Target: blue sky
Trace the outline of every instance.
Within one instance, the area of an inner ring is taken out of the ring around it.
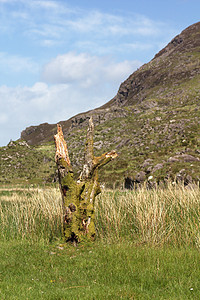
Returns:
[[[199,21],[200,0],[170,0],[166,1],[148,0],[71,0],[67,1],[49,0],[0,0],[0,137],[0,146],[6,145],[9,141],[18,139],[22,130],[31,125],[37,125],[44,122],[55,123],[69,118],[78,113],[95,108],[105,103],[115,96],[121,82],[143,64],[147,62],[175,36],[188,26]]]

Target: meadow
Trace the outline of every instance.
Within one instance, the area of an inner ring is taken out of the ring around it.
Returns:
[[[81,243],[76,247],[66,244],[62,237],[62,203],[59,189],[46,187],[28,189],[0,188],[0,299],[152,299],[200,299],[200,293],[200,216],[200,190],[196,185],[186,189],[183,185],[168,184],[167,188],[157,188],[149,190],[145,187],[134,191],[104,189],[96,199],[96,227],[97,237],[94,243]]]

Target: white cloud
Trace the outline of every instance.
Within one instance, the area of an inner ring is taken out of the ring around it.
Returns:
[[[0,145],[6,145],[10,139],[16,140],[20,136],[20,132],[28,126],[37,125],[44,122],[55,123],[62,120],[66,120],[74,115],[87,110],[98,107],[113,97],[115,92],[109,88],[100,86],[96,89],[87,89],[72,85],[61,84],[50,86],[42,82],[38,82],[31,87],[18,87],[12,88],[5,86],[0,87],[0,134],[1,138]]]
[[[66,54],[57,56],[57,57],[47,64],[44,68],[43,74],[42,78],[46,81],[52,83],[67,83],[77,81],[86,81],[90,77],[94,76],[96,70],[97,74],[99,72],[98,68],[101,62],[100,58],[88,55],[89,54],[82,53],[78,55],[72,52]]]
[[[74,83],[79,84],[83,87],[89,88],[90,86],[98,84],[102,85],[102,82],[108,81],[109,83],[118,82],[125,80],[127,76],[131,74],[135,69],[141,65],[141,62],[137,61],[123,61],[118,63],[114,62],[111,58],[107,57],[102,57],[94,56],[84,53],[77,54],[73,52],[70,52],[63,55],[58,56],[47,64],[44,68],[42,76],[42,79],[47,82],[52,84],[65,83]]]
[[[130,61],[126,60],[126,61],[115,63],[112,62],[104,66],[104,68],[105,78],[110,81],[112,81],[119,82],[124,80],[130,75],[140,66],[141,66],[141,62],[137,61]]]
[[[96,45],[95,49],[97,49],[104,46],[105,52],[108,45],[119,43],[119,39],[125,37],[139,39],[142,37],[159,37],[163,36],[163,32],[169,30],[164,23],[154,21],[142,15],[136,14],[131,14],[117,15],[105,13],[95,10],[86,10],[68,6],[67,2],[55,1],[33,1],[19,0],[14,2],[19,4],[17,5],[8,5],[7,10],[6,7],[7,2],[0,2],[4,6],[3,13],[0,13],[1,20],[1,27],[3,28],[3,32],[15,32],[19,31],[31,40],[48,47],[53,46],[57,43],[70,43],[72,46],[76,44],[77,40],[87,43],[95,40]]]
[[[44,0],[46,1],[29,1],[29,5],[37,7],[41,7],[47,9],[52,9],[54,10],[60,8],[60,4],[59,4],[54,1],[50,1]]]
[[[111,15],[110,16],[97,11],[91,11],[87,12],[85,11],[81,11],[83,12],[74,19],[70,19],[66,20],[64,24],[68,26],[69,26],[76,31],[85,33],[90,32],[96,31],[100,29],[106,24],[108,25],[116,22],[117,17],[115,17]],[[102,33],[106,30],[104,28]],[[107,26],[106,31],[108,28]]]
[[[27,71],[31,73],[37,73],[39,70],[39,66],[29,58],[16,55],[9,55],[8,53],[0,52],[0,65],[1,71],[18,73]]]
[[[116,63],[104,57],[91,56],[87,54],[76,54],[71,52],[57,57],[44,67],[43,79],[54,84],[49,86],[46,82],[38,82],[30,87],[16,87],[0,86],[0,124],[1,122],[0,130],[4,145],[9,142],[10,138],[15,139],[19,138],[19,133],[27,126],[39,124],[43,122],[55,123],[61,120],[65,120],[80,112],[95,108],[105,103],[115,96],[120,82],[133,72],[140,62],[131,62],[127,61]],[[7,141],[4,135],[4,128],[7,128]]]
[[[86,11],[82,11],[82,13],[75,18],[65,20],[64,24],[71,27],[74,31],[86,33],[91,32],[97,32],[102,36],[128,36],[126,35],[136,36],[140,35],[147,36],[153,36],[162,34],[162,30],[165,28],[165,24],[161,22],[157,22],[150,19],[144,16],[137,14],[128,15],[120,16],[103,13],[96,11],[91,11],[87,13]]]

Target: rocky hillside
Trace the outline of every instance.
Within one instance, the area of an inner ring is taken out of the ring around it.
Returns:
[[[67,140],[72,161],[77,172],[83,159],[82,154],[84,145],[85,129],[89,117],[93,115],[96,131],[95,146],[97,155],[107,150],[116,149],[119,154],[119,158],[102,170],[103,181],[109,184],[114,182],[120,185],[124,183],[128,186],[146,180],[150,182],[168,180],[169,178],[183,181],[187,184],[200,180],[200,135],[200,112],[199,108],[200,100],[200,22],[189,27],[176,37],[149,62],[132,74],[122,83],[116,96],[103,106],[87,113],[82,113],[66,121],[61,122]],[[51,180],[52,176],[53,153],[54,149],[53,138],[57,125],[44,123],[40,125],[27,128],[21,133],[21,137],[29,145],[35,149],[42,149],[48,146],[49,152],[49,162],[45,162],[49,167],[46,179]],[[9,147],[4,147],[3,153],[9,154]],[[7,171],[3,171],[4,179],[0,178],[1,182],[5,180]]]
[[[189,27],[177,36],[148,63],[144,65],[137,71],[132,74],[126,81],[122,83],[116,96],[103,107],[109,107],[115,105],[122,107],[137,104],[149,99],[156,101],[162,100],[162,105],[165,105],[168,100],[172,96],[178,98],[188,96],[183,93],[188,93],[188,89],[183,88],[182,84],[191,82],[193,85],[193,80],[199,78],[200,72],[200,66],[199,62],[200,54],[200,22]]]

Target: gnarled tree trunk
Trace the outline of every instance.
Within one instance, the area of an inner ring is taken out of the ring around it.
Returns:
[[[93,148],[93,141],[94,127],[92,117],[89,121],[87,133],[85,151],[85,160],[83,168],[78,180],[74,180],[73,172],[68,153],[67,145],[64,138],[61,126],[57,125],[58,133],[54,136],[56,148],[56,153],[55,158],[58,170],[59,181],[63,204],[63,221],[64,233],[66,240],[75,243],[85,239],[95,239],[95,216],[94,205],[95,197],[101,192],[98,180],[98,169],[113,159],[117,157],[117,153],[114,151],[108,152],[98,157],[94,157]]]

